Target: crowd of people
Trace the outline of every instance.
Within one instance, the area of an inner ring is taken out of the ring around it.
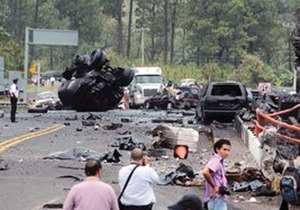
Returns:
[[[156,200],[153,185],[160,184],[159,174],[150,166],[150,160],[140,148],[136,148],[131,151],[129,164],[120,169],[118,175],[118,181],[121,193],[117,196],[112,187],[108,184],[101,181],[102,173],[102,168],[100,160],[88,160],[85,165],[85,179],[81,183],[74,185],[68,193],[63,205],[63,210],[125,210],[151,210],[155,204]],[[225,175],[225,170],[223,162],[228,156],[230,152],[230,141],[225,139],[220,139],[213,145],[214,154],[203,169],[202,172],[206,181],[204,203],[198,195],[192,194],[183,195],[181,199],[167,208],[170,210],[200,210],[204,209],[215,210],[226,210],[228,201],[227,186],[227,181]]]

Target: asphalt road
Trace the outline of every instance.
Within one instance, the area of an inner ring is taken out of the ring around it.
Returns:
[[[115,149],[110,146],[121,133],[127,131],[144,136],[146,143],[151,138],[148,132],[158,124],[151,123],[152,118],[166,118],[166,112],[151,111],[147,112],[136,110],[114,110],[103,113],[92,113],[99,118],[95,120],[101,127],[96,131],[93,126],[82,126],[82,118],[86,119],[91,113],[77,113],[72,111],[50,112],[46,114],[31,114],[20,111],[17,115],[19,123],[10,123],[8,113],[5,114],[4,118],[0,118],[0,152],[0,168],[7,165],[7,170],[0,170],[0,209],[7,210],[27,210],[50,209],[43,208],[43,204],[62,204],[68,190],[77,182],[71,177],[84,178],[83,168],[85,163],[81,160],[53,160],[44,158],[53,152],[71,149],[79,146],[88,148],[103,153]],[[173,204],[186,194],[196,194],[203,198],[203,187],[186,187],[175,185],[155,186],[157,201],[153,210],[165,210],[169,205]],[[229,165],[240,160],[246,166],[255,166],[255,162],[237,134],[233,127],[219,128],[217,135],[231,139],[232,145],[232,152],[228,161]],[[278,197],[271,198],[259,197],[255,203],[247,202],[251,196],[247,193],[242,194],[236,193],[231,198],[229,210],[242,209],[240,210],[254,209],[258,210],[262,209],[267,210],[278,209]],[[206,136],[200,135],[197,153],[191,153],[185,163],[191,165],[196,172],[200,171],[212,152],[211,143]],[[103,163],[103,180],[111,184],[118,194],[117,174],[120,167],[127,164],[129,159],[129,151],[122,151],[121,163]],[[167,150],[168,159],[152,159],[152,165],[160,175],[173,170],[179,165],[180,161],[173,158],[171,150]],[[65,122],[71,125],[61,127],[53,132],[45,133],[40,136],[33,136],[31,131],[36,130],[37,132],[58,124],[62,126]],[[18,144],[14,143],[8,148],[1,147],[1,143],[22,135],[31,137]],[[129,119],[133,122],[123,123],[123,127],[113,130],[106,130],[101,126],[113,123],[121,123],[121,118]],[[172,118],[183,118],[185,126],[197,128],[204,125],[187,125],[187,121],[193,119],[193,115],[185,117],[179,114],[167,115]],[[182,126],[181,123],[173,126]]]

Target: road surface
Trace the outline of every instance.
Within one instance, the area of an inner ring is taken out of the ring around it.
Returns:
[[[0,209],[7,210],[27,210],[50,209],[42,207],[46,204],[62,204],[65,197],[71,186],[77,183],[72,177],[84,178],[83,172],[84,162],[79,160],[57,160],[43,159],[52,152],[62,151],[81,146],[104,153],[114,149],[110,145],[121,135],[117,134],[127,131],[150,137],[149,131],[159,124],[150,122],[154,118],[162,118],[167,116],[165,111],[117,110],[107,112],[89,113],[78,113],[71,111],[48,112],[47,114],[32,114],[20,111],[17,115],[19,123],[10,123],[8,112],[0,121],[0,167],[6,165],[8,170],[0,170]],[[153,210],[165,210],[170,205],[176,203],[184,194],[198,194],[203,200],[203,187],[186,187],[175,185],[155,186],[157,201]],[[227,163],[229,166],[235,162],[242,162],[244,166],[255,166],[254,160],[250,153],[243,144],[233,127],[218,128],[218,135],[230,139],[232,143],[232,151]],[[250,209],[263,210],[278,210],[278,197],[257,197],[258,202],[252,203],[247,201],[251,196],[247,193],[233,193],[228,210],[246,210]],[[200,171],[212,153],[211,143],[206,135],[200,135],[197,153],[190,153],[188,159],[184,163],[191,165],[196,173]],[[120,167],[127,164],[129,159],[129,151],[120,150],[122,155],[120,163],[103,163],[103,180],[112,185],[118,195],[120,191],[117,181],[117,174]],[[180,160],[173,159],[173,150],[167,150],[168,159],[152,159],[152,165],[160,175],[172,171],[178,167]],[[121,118],[129,119],[133,122],[123,123],[123,127],[116,130],[106,130],[101,126],[116,123],[121,123]],[[82,126],[82,120],[90,116],[97,116],[95,120],[100,126],[96,131],[93,126]],[[193,120],[193,116],[184,117],[179,114],[167,115],[173,118],[183,118],[184,125],[198,129],[201,125],[185,123],[189,120]],[[42,135],[33,135],[33,130]],[[173,126],[182,126],[180,123]],[[69,176],[66,178],[59,178],[63,176]],[[52,130],[48,128],[58,128]]]

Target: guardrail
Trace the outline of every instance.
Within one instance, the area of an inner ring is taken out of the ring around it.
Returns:
[[[253,121],[255,122],[255,127],[254,132],[257,137],[258,137],[261,132],[263,131],[265,126],[272,124],[272,125],[276,125],[282,128],[283,128],[300,133],[300,126],[286,123],[275,119],[274,118],[279,116],[282,115],[297,111],[297,109],[299,113],[300,109],[300,104],[299,104],[295,106],[294,107],[277,112],[269,114],[267,114],[263,113],[260,109],[256,109],[257,120]],[[288,136],[280,133],[276,133],[276,136],[292,142],[295,143],[300,144],[300,139]]]
[[[0,102],[0,108],[3,108],[10,107],[11,104],[8,102]],[[28,104],[26,103],[19,102],[21,103],[17,103],[17,107],[21,107],[26,108],[28,107]]]

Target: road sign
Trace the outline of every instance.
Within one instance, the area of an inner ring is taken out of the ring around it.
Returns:
[[[78,31],[76,30],[64,30],[42,29],[35,29],[27,27],[26,26],[25,33],[25,40],[24,45],[25,43],[24,54],[24,78],[25,82],[24,95],[24,101],[26,104],[27,100],[27,91],[28,69],[28,53],[29,45],[33,45],[37,44],[42,45],[65,45],[77,46],[78,44]]]
[[[272,91],[271,84],[271,83],[259,83],[258,88],[258,90],[261,90],[259,91],[263,93],[270,92]]]
[[[76,30],[59,30],[39,29],[31,29],[33,32],[33,39],[32,44],[49,45],[66,45],[71,46],[69,45],[77,46],[78,44],[78,31]]]

